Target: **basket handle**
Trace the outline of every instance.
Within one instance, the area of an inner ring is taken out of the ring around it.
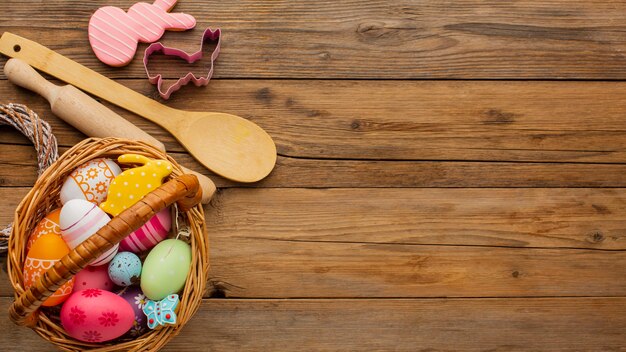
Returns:
[[[148,194],[135,204],[116,216],[93,235],[72,250],[39,278],[31,287],[18,297],[9,309],[9,314],[12,321],[21,326],[35,327],[38,320],[38,314],[33,314],[48,297],[92,261],[110,249],[133,231],[140,227],[159,211],[176,202],[182,211],[187,211],[199,203],[201,199],[201,190],[195,175],[184,174],[170,180]]]

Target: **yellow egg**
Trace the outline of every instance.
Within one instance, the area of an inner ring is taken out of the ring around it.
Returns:
[[[28,252],[36,240],[40,238],[43,235],[49,233],[55,234],[60,237],[61,233],[59,223],[60,208],[54,210],[45,216],[38,224],[32,233],[29,237],[26,247],[26,251]]]
[[[60,236],[52,233],[47,233],[40,236],[33,244],[27,254],[24,266],[24,283],[26,290],[37,281],[39,278],[60,259],[69,253],[69,248]],[[42,305],[45,306],[54,306],[59,304],[66,300],[72,292],[74,282],[73,278],[63,285],[46,300]]]

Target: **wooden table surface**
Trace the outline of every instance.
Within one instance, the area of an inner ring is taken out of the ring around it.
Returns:
[[[195,16],[199,25],[191,32],[167,32],[163,43],[196,51],[201,33],[208,26],[223,29],[223,43],[214,78],[206,88],[185,87],[165,103],[175,108],[229,112],[250,119],[268,131],[276,141],[279,157],[275,170],[267,179],[252,185],[235,184],[212,174],[195,162],[170,135],[155,125],[117,108],[112,108],[164,142],[177,160],[212,177],[220,189],[205,211],[211,245],[211,269],[206,298],[193,320],[165,349],[169,351],[391,350],[398,351],[626,351],[626,2],[585,0],[504,1],[318,0],[215,1],[181,0],[175,9]],[[88,45],[87,26],[90,15],[104,4],[128,8],[130,0],[1,0],[0,5],[0,32],[9,31],[35,40],[148,96],[157,97],[144,74],[140,55],[126,68],[108,68],[97,60]],[[7,126],[0,129],[0,224],[11,222],[13,210],[35,181],[35,153],[25,138]],[[13,85],[0,75],[0,102],[25,103],[50,122],[63,151],[85,137],[53,115],[44,99]],[[51,347],[28,329],[15,327],[4,313],[0,317],[0,351],[49,351]],[[1,256],[0,311],[5,312],[13,299],[4,261]],[[167,77],[174,78],[187,69],[173,62],[156,62]]]

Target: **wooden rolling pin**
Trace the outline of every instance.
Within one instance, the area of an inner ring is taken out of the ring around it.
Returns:
[[[36,69],[49,74],[65,82],[156,123],[172,134],[189,153],[204,166],[217,174],[234,181],[247,183],[259,181],[268,175],[275,166],[277,155],[276,145],[269,134],[253,122],[236,115],[218,112],[200,111],[187,111],[166,106],[100,74],[40,44],[5,31],[0,38],[0,53],[10,57],[21,59]]]
[[[88,136],[101,138],[108,137],[114,137],[144,141],[165,152],[165,147],[161,142],[75,87],[71,85],[58,86],[48,81],[37,72],[29,65],[22,60],[13,58],[8,60],[4,67],[4,73],[12,83],[35,92],[44,97],[50,104],[53,113]],[[216,189],[215,184],[206,176],[183,167],[183,171],[194,175],[198,178],[202,191],[202,203],[208,204]]]

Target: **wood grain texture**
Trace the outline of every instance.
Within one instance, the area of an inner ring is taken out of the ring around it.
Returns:
[[[279,154],[294,157],[320,159],[492,161],[510,161],[624,163],[626,159],[626,100],[626,82],[491,82],[429,81],[425,82],[347,81],[217,80],[205,88],[195,89],[189,87],[167,103],[177,109],[222,111],[250,119],[269,132],[276,142]],[[44,99],[0,80],[0,95],[5,100],[25,103],[48,119],[63,146],[76,144],[83,136],[52,115]],[[113,108],[164,143],[169,151],[183,151],[166,131],[142,119]],[[153,94],[153,87],[143,81],[126,80],[121,82],[146,95]],[[5,128],[0,128],[0,141],[7,143],[25,143],[25,139]]]
[[[431,244],[520,247],[563,248],[588,248],[618,250],[626,250],[626,238],[623,231],[626,226],[626,191],[621,189],[441,189],[363,189],[232,189],[222,191],[212,202],[213,206],[207,210],[207,221],[216,236],[230,239],[257,239],[282,241],[347,242],[370,244]]]
[[[189,33],[166,33],[163,42],[190,51],[198,50],[201,32],[208,26],[222,28],[224,41],[215,73],[217,77],[244,78],[383,78],[387,79],[478,78],[626,79],[626,61],[623,52],[626,48],[623,19],[626,4],[613,1],[577,1],[562,0],[501,2],[469,0],[451,2],[402,0],[342,1],[240,0],[206,5],[201,2],[182,2],[174,9],[192,14],[198,19],[197,27]],[[4,0],[0,5],[0,31],[11,29],[26,37],[35,39],[84,64],[96,68],[110,77],[145,77],[139,58],[125,69],[108,68],[98,61],[89,47],[86,28],[90,15],[100,6],[113,5],[127,9],[132,2],[124,0],[105,0],[77,2],[71,0],[41,1]],[[186,65],[175,70],[172,65],[163,65],[160,71],[171,77],[178,77],[188,69]],[[146,45],[142,45],[137,52],[142,53]]]
[[[441,189],[423,188],[392,189],[388,188],[336,189],[264,188],[256,189],[234,188],[220,191],[205,210],[207,224],[216,240],[252,239],[269,241],[338,242],[374,244],[449,245],[626,250],[626,241],[623,231],[626,226],[626,191],[622,189],[561,189],[555,188],[515,189]],[[30,188],[16,187],[2,187],[0,191],[0,224],[12,221],[14,209]]]
[[[529,188],[538,187],[626,187],[626,165],[620,164],[550,163],[480,162],[430,161],[382,161],[305,159],[285,157],[279,157],[275,168],[267,178],[259,182],[247,185],[238,184],[220,177],[207,170],[188,154],[176,152],[170,154],[182,165],[200,172],[209,177],[221,188],[243,187],[280,188],[388,188],[433,187],[450,188],[473,187],[481,188],[492,187],[504,188],[509,187]],[[31,187],[35,182],[37,173],[35,149],[29,145],[0,144],[0,186],[11,187]],[[60,147],[60,153],[64,152],[68,147]]]
[[[224,37],[215,79],[205,88],[185,87],[166,102],[173,108],[197,111],[218,111],[243,116],[267,130],[278,144],[278,166],[266,180],[245,186],[214,177],[221,191],[205,210],[211,247],[211,268],[206,297],[197,315],[165,351],[332,351],[626,351],[626,176],[626,81],[625,2],[592,0],[458,1],[372,0],[366,1],[238,0],[221,3],[184,0],[174,9],[195,15],[199,25],[192,32],[166,33],[163,43],[190,51],[197,49],[201,32],[208,26],[222,28]],[[128,8],[132,0],[0,1],[0,32],[9,31],[34,39],[148,97],[159,98],[146,79],[139,57],[147,45],[142,44],[132,65],[112,69],[98,62],[88,45],[86,26],[90,15],[100,6],[110,5]],[[0,129],[0,225],[10,221],[15,207],[35,180],[34,153],[27,140],[5,126]],[[0,102],[23,102],[48,119],[64,150],[84,137],[51,114],[45,100],[11,84],[0,74]],[[51,347],[29,330],[16,327],[0,314],[0,350],[50,351]],[[111,108],[160,140],[183,166],[201,168],[166,131],[143,119],[115,107]],[[155,56],[150,67],[172,79],[191,70],[200,74],[206,61],[190,66]],[[0,311],[7,311],[12,293],[5,270],[0,271]]]
[[[549,249],[491,248],[464,246],[416,246],[397,244],[355,243],[334,243],[310,241],[296,241],[223,238],[217,235],[212,238],[212,262],[209,277],[209,295],[216,297],[254,298],[259,297],[282,298],[328,298],[377,297],[382,298],[415,297],[547,297],[570,296],[623,296],[626,292],[626,284],[623,279],[624,271],[620,269],[626,265],[626,251],[610,252],[582,250]]]
[[[293,189],[236,189],[222,190],[206,210],[211,248],[210,295],[218,296],[256,298],[323,297],[460,297],[620,296],[626,294],[626,281],[622,280],[626,263],[623,230],[626,225],[625,192],[621,189]],[[25,188],[0,188],[0,199],[7,199],[0,212],[0,221],[6,222]]]
[[[291,351],[295,348],[310,351],[343,351],[366,350],[389,351],[564,351],[624,351],[623,329],[626,324],[626,298],[561,298],[557,299],[515,299],[379,300],[375,299],[357,300],[205,300],[198,312],[178,337],[174,338],[164,351],[196,351],[200,350],[221,351]],[[4,332],[3,345],[9,350],[50,351],[51,347],[29,329],[16,327],[3,315],[0,319],[0,329]],[[7,310],[10,299],[0,297],[0,310]]]

